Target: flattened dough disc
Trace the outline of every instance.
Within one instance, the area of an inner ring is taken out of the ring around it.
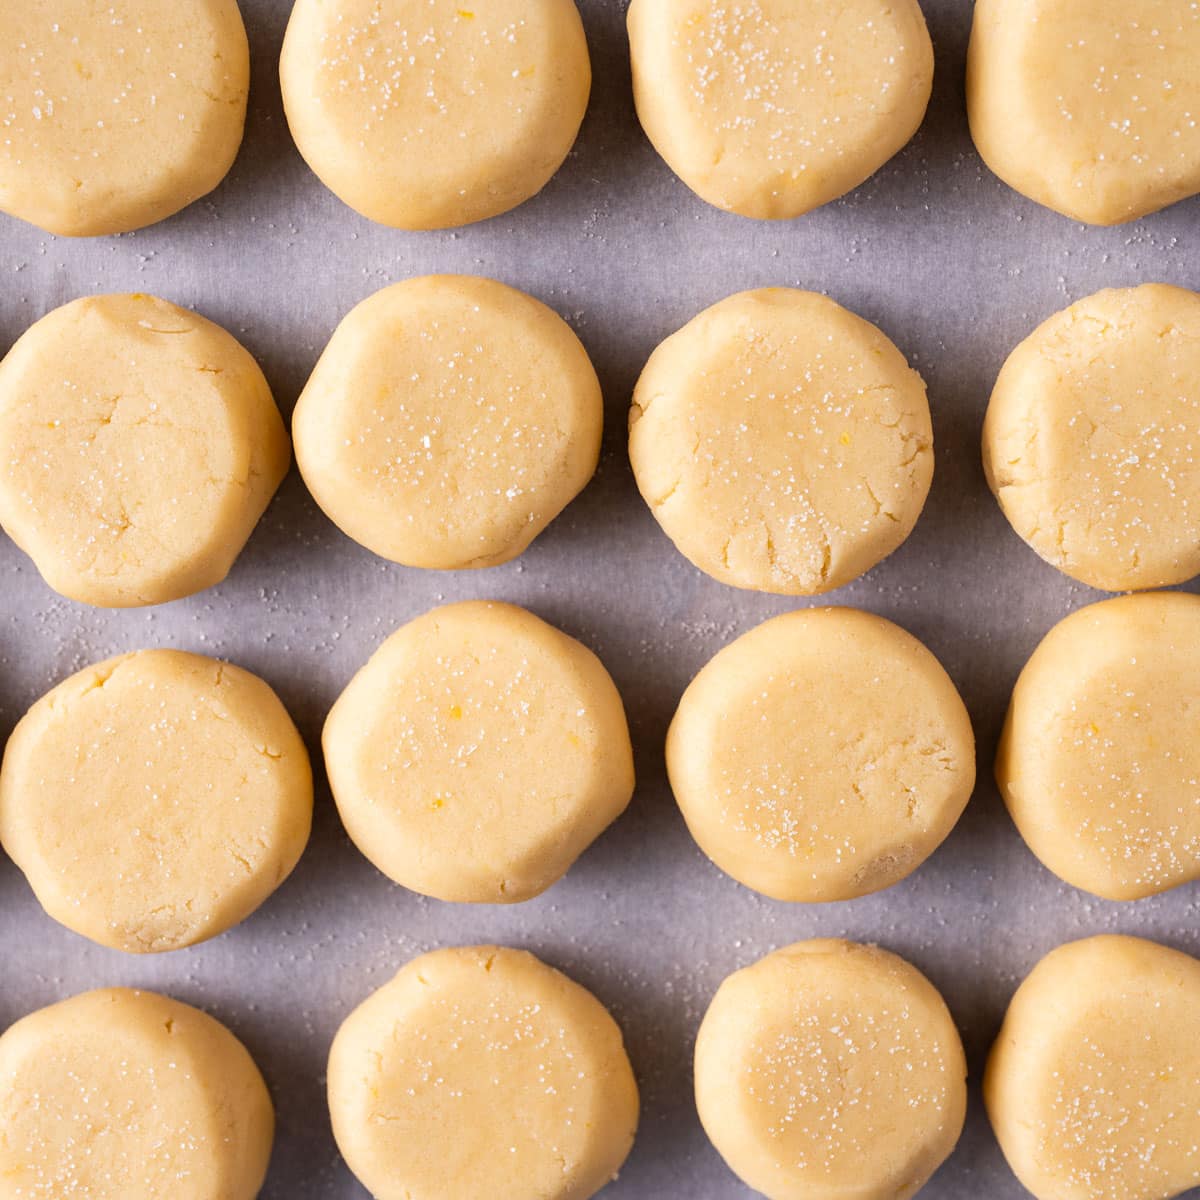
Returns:
[[[651,142],[678,176],[703,199],[720,208],[751,218],[793,218],[839,197],[861,184],[904,146],[920,126],[931,92],[934,63],[932,47],[918,0],[729,0],[633,0],[628,15],[635,99],[639,118]]]
[[[273,1141],[274,1111],[262,1077],[244,1046],[218,1021],[193,1007],[155,993],[116,988],[88,992],[42,1009],[16,1022],[0,1038],[0,1171],[4,1197],[82,1197],[99,1200],[254,1200],[263,1184]]]
[[[88,236],[128,232],[163,220],[214,189],[230,169],[242,140],[249,84],[249,48],[237,0],[16,0],[4,5],[0,69],[0,210],[59,235]]]
[[[949,834],[971,795],[975,776],[974,740],[968,714],[951,680],[931,653],[911,635],[884,619],[852,609],[807,609],[764,622],[723,649],[701,670],[684,694],[668,733],[666,753],[671,786],[694,838],[716,864],[745,885],[779,900],[814,902],[850,899],[889,887],[914,871]]]
[[[490,1200],[586,1200],[613,1179],[631,1149],[638,1119],[638,1092],[617,1025],[591,993],[525,951],[485,946],[435,951],[414,960],[349,1015],[334,1039],[329,1059],[328,1092],[335,1136],[345,1161],[377,1200],[446,1200],[450,1197],[486,1197]]]
[[[640,491],[667,534],[689,560],[715,578],[732,586],[782,594],[809,595],[830,591],[862,575],[904,542],[922,511],[933,475],[932,426],[924,384],[893,343],[877,328],[824,296],[785,287],[736,294],[706,310],[656,348],[636,385],[630,417],[629,453]]]
[[[1072,218],[1101,226],[1135,220],[1200,191],[1200,7],[1188,0],[976,0],[968,60],[967,95],[971,131],[982,158],[999,177],[1028,198]]]
[[[292,11],[279,65],[286,116],[299,150],[317,175],[340,199],[373,221],[406,229],[436,229],[465,225],[508,211],[540,191],[562,164],[575,140],[587,106],[592,76],[583,25],[572,0],[298,0]]]
[[[880,948],[833,940],[813,940],[786,947],[731,975],[720,986],[700,1027],[695,1054],[696,1099],[703,1127],[732,1170],[747,1184],[771,1200],[904,1200],[917,1192],[953,1150],[963,1126],[966,1107],[966,1066],[960,1038],[944,1001],[927,979],[906,961]]]

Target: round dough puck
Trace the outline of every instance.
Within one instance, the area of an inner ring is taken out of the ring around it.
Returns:
[[[175,650],[146,650],[111,659],[72,675],[40,699],[18,723],[7,744],[0,773],[0,844],[25,875],[46,912],[66,927],[105,946],[134,953],[168,951],[211,938],[251,915],[292,871],[308,840],[312,809],[312,779],[305,746],[278,697],[260,678],[230,664]]]
[[[621,700],[603,665],[586,647],[521,608],[499,603],[467,602],[437,608],[393,633],[352,680],[327,717],[323,740],[328,776],[345,828],[362,853],[390,879],[422,894],[457,902],[514,903],[534,897],[556,882],[600,833],[625,810],[634,789],[632,748]]]
[[[333,1041],[328,1064],[329,1101],[336,1141],[350,1169],[377,1200],[444,1200],[448,1197],[486,1197],[490,1200],[587,1200],[614,1178],[632,1147],[638,1119],[638,1092],[619,1028],[599,1001],[588,991],[525,951],[488,946],[435,951],[412,961],[347,1017]]]
[[[0,62],[0,210],[58,235],[89,236],[128,232],[163,220],[215,189],[231,168],[242,140],[249,84],[249,47],[236,0],[188,0],[186,4],[149,0],[39,0],[5,5]]]
[[[279,60],[286,117],[301,155],[326,186],[357,212],[381,224],[412,230],[451,228],[510,211],[540,191],[563,163],[575,141],[587,107],[591,83],[590,61],[582,22],[573,0],[492,0],[468,7],[460,0],[296,0]]]
[[[1012,527],[1042,558],[1073,578],[1098,589],[1121,592],[1183,583],[1200,573],[1200,295],[1180,288],[1150,283],[1136,288],[1101,291],[1052,316],[1014,350],[999,375],[984,424],[983,455],[988,481]]]
[[[658,152],[688,187],[713,206],[751,218],[793,218],[846,194],[870,177],[912,138],[923,119],[931,92],[935,60],[931,43],[918,0],[842,0],[833,8],[822,0],[633,0],[628,15],[635,101],[643,128]]]
[[[1200,775],[1200,745],[1195,717],[1200,708],[1200,598],[1175,592],[1116,598],[1077,610],[1049,632],[1020,674],[1013,694],[996,759],[996,779],[1006,804],[1025,842],[1046,867],[1071,885],[1109,900],[1137,900],[1200,878],[1200,809],[1196,802],[1196,782]]]
[[[154,993],[115,988],[88,992],[39,1010],[12,1025],[0,1038],[0,1170],[5,1197],[86,1197],[92,1200],[255,1200],[265,1179],[274,1133],[274,1112],[264,1081],[245,1047],[224,1025],[193,1007]]]
[[[1106,226],[1132,221],[1200,191],[1200,73],[1200,9],[1190,0],[1088,0],[976,0],[968,57],[967,106],[974,143],[988,167],[1012,188],[1037,203],[1082,222]]]
[[[1061,946],[1040,961],[1016,992],[988,1061],[982,1088],[987,1110],[1003,1153],[1021,1183],[1038,1200],[1169,1200],[1200,1185],[1200,1014],[1200,962],[1186,954],[1134,937],[1099,936]]]
[[[361,303],[342,321],[316,366],[295,409],[293,427],[299,468],[318,505],[346,534],[380,556],[414,568],[455,569],[495,566],[518,556],[589,481],[598,463],[604,406],[596,374],[579,339],[555,312],[523,293],[488,279],[460,276],[414,278],[386,288]]]
[[[823,296],[783,287],[736,294],[705,311],[655,349],[636,386],[630,418],[629,452],[638,487],[666,534],[692,563],[721,582],[742,588],[791,595],[822,594],[854,580],[900,546],[914,527],[928,495],[933,473],[932,427],[924,382],[879,329]]]
[[[228,332],[199,316],[149,295],[108,295],[83,298],[56,309],[29,328],[0,363],[0,523],[55,591],[83,603],[116,608],[160,604],[222,582],[286,473],[291,452],[285,427],[258,364]]]
[[[812,902],[852,899],[893,885],[918,868],[949,834],[971,796],[975,777],[974,739],[970,719],[954,685],[932,654],[914,637],[881,617],[851,609],[810,609],[772,618],[724,648],[701,670],[683,695],[667,736],[666,757],[672,790],[694,839],[718,867],[746,886],[778,900]]]
[[[963,1127],[966,1108],[966,1064],[959,1034],[940,994],[918,970],[897,956],[876,947],[835,940],[813,940],[786,947],[731,975],[720,986],[702,1022],[695,1049],[695,1097],[704,1130],[728,1165],[749,1187],[773,1200],[906,1200],[918,1191],[953,1150]]]

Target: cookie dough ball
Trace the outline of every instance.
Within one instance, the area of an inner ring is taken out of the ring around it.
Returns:
[[[886,888],[913,873],[949,834],[971,795],[975,776],[974,740],[969,717],[953,684],[933,655],[915,638],[884,619],[851,609],[815,609],[794,612],[769,620],[723,649],[703,668],[685,692],[668,733],[666,755],[671,786],[694,839],[716,865],[745,885],[778,900],[815,902],[850,899]]]
[[[900,546],[914,527],[928,494],[933,474],[932,428],[924,384],[896,347],[878,329],[822,295],[776,287],[736,295],[706,310],[655,350],[636,385],[630,419],[629,453],[639,489],[666,533],[689,561],[721,582],[737,587],[791,595],[823,594],[855,579]]]
[[[581,644],[522,609],[505,604],[468,601],[436,609],[402,627],[385,642],[350,683],[329,714],[322,737],[328,775],[345,828],[364,855],[388,877],[412,890],[447,901],[512,904],[536,896],[556,882],[600,833],[624,811],[633,793],[634,777],[630,738],[619,694],[600,661]]]
[[[983,160],[1003,181],[1033,201],[1080,221],[1103,226],[1132,221],[1200,191],[1200,79],[1194,66],[1200,58],[1200,9],[1190,0],[1091,0],[1083,5],[1066,0],[977,0],[968,59],[967,98],[972,135]]]
[[[638,1119],[638,1092],[617,1024],[591,993],[526,952],[493,947],[440,950],[417,958],[349,1015],[333,1041],[328,1065],[328,1093],[335,1137],[348,1166],[377,1200],[444,1200],[448,1197],[486,1197],[490,1200],[586,1200],[612,1180],[632,1147]]]
[[[105,946],[134,953],[169,951],[213,937],[251,915],[292,871],[309,837],[312,807],[312,780],[305,747],[282,704],[264,681],[233,665],[174,650],[149,650],[110,659],[71,676],[36,703],[12,731],[0,770],[0,844],[25,875],[48,914],[69,928]]]
[[[245,1048],[227,1028],[201,1011],[159,994],[116,988],[88,992],[40,1010],[12,1025],[0,1039],[0,1175],[4,1197],[83,1197],[102,1200],[254,1200],[263,1184],[273,1141],[274,1111],[263,1079]]]
[[[1200,1002],[1200,961],[1154,943],[1131,937],[1100,936],[1062,946],[1043,958],[1016,992],[987,1065],[983,1087],[988,1113],[1006,1159],[1026,1189],[1040,1200],[1168,1200],[1200,1184]]]
[[[87,236],[128,232],[167,218],[214,189],[230,169],[242,140],[249,84],[249,49],[236,0],[190,0],[185,4],[148,0],[40,0],[34,3],[5,5],[0,64],[0,210],[58,235]]]
[[[1200,807],[1195,803],[1200,753],[1195,721],[1200,707],[1200,598],[1186,594],[1158,593],[1106,601],[1077,611],[1050,631],[1021,673],[1012,697],[996,760],[996,778],[1011,815],[1032,851],[1049,869],[1071,885],[1110,900],[1137,900],[1200,878]]]
[[[453,276],[415,278],[382,290],[357,306],[341,323],[315,369],[296,407],[293,426],[299,469],[318,504],[345,533],[380,556],[413,567],[453,569],[495,566],[518,556],[589,481],[598,463],[604,405],[595,371],[579,339],[556,313],[524,293],[484,278]]]
[[[984,426],[983,457],[989,483],[1016,532],[1045,560],[1088,586],[1113,591],[1155,588],[1184,582],[1200,572],[1200,295],[1180,288],[1156,284],[1100,292],[1051,317],[1013,352],[998,378]]]
[[[676,174],[705,201],[748,218],[793,218],[847,193],[870,177],[911,139],[923,119],[931,92],[935,58],[918,0],[843,0],[832,10],[826,0],[633,0],[628,15],[635,99],[639,118],[651,142]]]
[[[695,1051],[695,1095],[703,1128],[731,1169],[750,1187],[772,1200],[906,1200],[917,1192],[952,1151],[963,1127],[966,1105],[966,1063],[957,1030],[941,996],[920,972],[900,958],[879,948],[834,940],[813,940],[790,945],[729,976],[720,986],[701,1025]]]
[[[144,294],[86,297],[55,310],[27,330],[0,364],[0,523],[57,592],[84,603],[115,608],[157,604],[186,596],[223,581],[286,472],[291,455],[286,430],[260,369],[247,351],[227,332],[196,314]]]
[[[467,8],[461,0],[296,0],[279,61],[285,111],[297,147],[314,172],[345,203],[375,222],[411,230],[449,228],[482,220],[513,209],[540,191],[563,163],[576,139],[589,99],[591,71],[584,29],[573,0],[490,0]]]

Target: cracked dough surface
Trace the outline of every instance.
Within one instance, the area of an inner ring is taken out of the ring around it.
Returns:
[[[597,377],[583,345],[559,315],[528,295],[491,280],[463,275],[414,278],[381,290],[354,308],[337,328],[300,397],[292,422],[299,468],[317,503],[346,534],[382,557],[414,567],[453,569],[494,566],[518,556],[591,479],[599,458],[604,406]]]
[[[249,916],[291,872],[307,843],[312,814],[312,780],[305,746],[277,696],[260,678],[230,664],[175,650],[147,650],[108,660],[69,677],[36,702],[11,733],[0,770],[0,844],[26,877],[47,913],[69,928],[105,946],[134,953],[169,951],[213,937]]]
[[[1178,287],[1150,283],[1136,288],[1104,290],[1051,317],[1014,350],[1001,371],[990,402],[983,435],[984,466],[991,487],[1015,531],[1045,560],[1088,586],[1111,591],[1157,588],[1185,582],[1200,573],[1200,295]]]
[[[1040,961],[1016,992],[990,1056],[983,1082],[985,1104],[1005,1157],[1023,1185],[1038,1200],[1167,1200],[1200,1185],[1200,1053],[1200,962],[1190,956],[1146,940],[1122,936],[1099,936],[1061,946]]]
[[[59,235],[89,236],[132,231],[166,218],[213,190],[231,168],[242,139],[249,83],[249,46],[236,0],[188,0],[188,4],[143,0],[25,0],[4,5],[4,35],[0,50],[0,210]]]
[[[832,6],[824,0],[632,0],[628,14],[635,100],[639,117],[650,141],[683,182],[710,204],[747,217],[777,219],[795,217],[845,194],[866,180],[910,140],[923,119],[931,92],[934,64],[932,47],[918,0],[843,0]]]
[[[290,452],[286,430],[262,372],[248,352],[228,332],[199,316],[154,297],[134,294],[86,297],[58,308],[30,327],[0,363],[0,523],[55,591],[83,603],[112,607],[158,604],[186,596],[224,580],[287,470]]]
[[[1200,597],[1178,593],[1155,593],[1103,601],[1075,612],[1050,630],[1022,671],[1013,693],[996,760],[996,779],[1009,810],[1026,843],[1043,864],[1069,884],[1110,900],[1138,900],[1200,878],[1200,806],[1197,802],[1200,754],[1196,720],[1200,714]]]
[[[1069,217],[1099,226],[1133,221],[1200,191],[1200,78],[1194,66],[1200,57],[1200,8],[1191,0],[1088,0],[977,0],[968,57],[967,100],[972,135],[983,160],[1002,180],[1027,197]]]
[[[0,1039],[0,1177],[4,1197],[82,1197],[103,1200],[254,1200],[265,1178],[274,1132],[274,1111],[263,1080],[246,1049],[227,1028],[203,1012],[162,995],[116,988],[88,992],[39,1010],[12,1025]]]
[[[922,511],[933,474],[932,428],[924,384],[891,341],[875,327],[825,297],[784,287],[737,294],[704,311],[655,350],[636,385],[630,417],[629,452],[639,490],[668,536],[691,562],[724,584],[780,594],[809,595],[830,591],[858,577],[896,549],[908,536]]]
[[[917,969],[881,948],[835,940],[813,940],[788,946],[729,976],[720,986],[701,1025],[695,1051],[695,1097],[704,1129],[731,1169],[750,1187],[773,1200],[904,1200],[917,1192],[953,1150],[962,1129],[966,1107],[966,1065],[960,1038],[941,995]]]
[[[323,736],[327,772],[342,820],[359,849],[389,878],[415,891],[447,901],[513,903],[534,897],[553,884],[628,805],[634,786],[632,748],[621,700],[608,673],[588,648],[522,609],[501,603],[464,602],[435,609],[393,633],[352,680],[329,714]]]
[[[814,902],[848,899],[880,890],[908,876],[937,848],[953,827],[971,795],[975,777],[974,738],[968,714],[949,676],[916,638],[886,620],[854,609],[804,609],[769,620],[722,649],[698,674],[684,694],[668,733],[666,755],[671,786],[693,837],[714,863],[743,884],[779,900]]]
[[[440,229],[476,222],[510,210],[539,192],[566,159],[582,122],[590,93],[591,69],[583,25],[573,0],[488,0],[475,5],[458,0],[296,0],[281,54],[280,75],[287,119],[298,148],[310,167],[341,200],[374,222],[407,229]]]
[[[638,1119],[638,1093],[619,1029],[601,1003],[588,991],[524,951],[485,946],[439,950],[413,960],[348,1016],[333,1041],[328,1066],[329,1102],[337,1144],[352,1171],[377,1200],[445,1200],[449,1197],[486,1197],[490,1200],[586,1200],[613,1179],[632,1147]]]

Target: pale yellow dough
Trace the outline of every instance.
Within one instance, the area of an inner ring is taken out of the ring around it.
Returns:
[[[1004,182],[1034,201],[1077,220],[1102,226],[1135,220],[1200,191],[1200,6],[1185,0],[976,0],[968,58],[967,99],[972,136],[984,161]]]
[[[458,275],[414,278],[378,292],[354,308],[338,327],[297,403],[293,423],[298,466],[317,503],[345,533],[384,558],[417,568],[456,569],[498,565],[519,555],[589,481],[598,463],[604,405],[595,371],[579,339],[557,314],[528,295],[488,279]]]
[[[263,1184],[274,1135],[274,1110],[262,1077],[244,1046],[217,1020],[190,1006],[158,994],[117,988],[88,992],[42,1009],[13,1024],[0,1039],[0,1194],[5,1200],[82,1198],[101,1200],[254,1200]]]
[[[1197,803],[1200,756],[1196,714],[1200,713],[1200,598],[1175,592],[1112,599],[1077,611],[1052,629],[1024,668],[1015,687],[996,759],[996,778],[1011,815],[1032,851],[1051,871],[1074,886],[1110,900],[1137,900],[1200,878],[1200,807]]]
[[[107,295],[80,299],[51,312],[23,335],[0,364],[0,525],[31,558],[51,588],[72,599],[99,606],[124,607],[164,603],[214,585],[224,579],[286,472],[291,455],[286,430],[261,371],[249,353],[226,331],[197,315],[147,295]]]
[[[328,1064],[328,1093],[335,1138],[347,1164],[376,1200],[445,1200],[470,1197],[491,1200],[586,1200],[612,1180],[632,1147],[638,1119],[638,1092],[618,1027],[594,995],[527,952],[488,946],[435,951],[413,960],[348,1016],[334,1040]]]
[[[971,795],[975,776],[974,738],[968,714],[953,684],[935,658],[917,639],[884,619],[851,609],[810,609],[770,619],[725,648],[703,668],[685,692],[668,733],[666,751],[670,786],[699,847],[723,870],[747,886],[779,900],[815,902],[850,899],[888,887],[913,872],[949,834]]]
[[[241,144],[249,84],[249,46],[236,0],[14,0],[3,5],[3,36],[0,51],[0,210],[59,235],[88,236],[126,232],[163,220],[214,189],[229,171]]]
[[[279,61],[286,117],[300,152],[316,174],[344,202],[371,220],[408,230],[456,227],[507,212],[539,192],[561,165],[574,143],[587,106],[592,77],[584,29],[573,0],[492,0],[464,4],[462,0],[296,0]]]
[[[959,1035],[941,996],[922,974],[904,960],[880,948],[834,940],[814,940],[790,945],[729,976],[718,990],[700,1028],[695,1051],[695,1097],[705,1131],[732,1170],[751,1188],[772,1200],[905,1200],[915,1194],[953,1150],[963,1126],[966,1107],[966,1065]]]
[[[71,676],[39,700],[19,722],[8,741],[0,771],[0,844],[25,875],[47,913],[65,926],[101,944],[136,954],[172,950],[215,936],[250,915],[295,867],[309,836],[312,807],[312,780],[305,746],[279,699],[263,680],[233,665],[174,650],[149,650],[107,660]]]
[[[899,547],[916,525],[934,474],[931,421],[924,383],[882,331],[828,299],[810,292],[774,288],[735,295],[706,310],[655,350],[636,385],[630,419],[629,451],[639,490],[669,537],[691,562],[721,582],[743,588],[798,596],[825,593],[855,579]]]
[[[1059,947],[1040,961],[1016,992],[988,1062],[983,1087],[988,1113],[1006,1159],[1026,1189],[1038,1200],[1168,1200],[1200,1184],[1200,1003],[1200,961],[1144,939],[1103,935]]]
[[[1184,582],[1200,572],[1200,295],[1177,287],[1150,284],[1134,288],[1102,291],[1049,318],[1011,354],[997,380],[984,425],[983,456],[988,482],[1017,533],[1053,566],[1091,587],[1112,591],[1156,588]]]
[[[552,885],[628,804],[634,787],[632,748],[621,700],[603,665],[587,648],[526,611],[505,603],[467,602],[438,608],[402,627],[385,642],[350,683],[329,714],[323,736],[326,765],[337,806],[349,834],[367,858],[394,882],[446,901],[508,903],[530,899]]]
[[[654,146],[683,182],[710,204],[749,218],[793,218],[847,193],[870,177],[911,139],[923,119],[931,93],[934,64],[932,45],[916,0],[784,0],[633,0],[628,15],[635,100],[640,121]]]

